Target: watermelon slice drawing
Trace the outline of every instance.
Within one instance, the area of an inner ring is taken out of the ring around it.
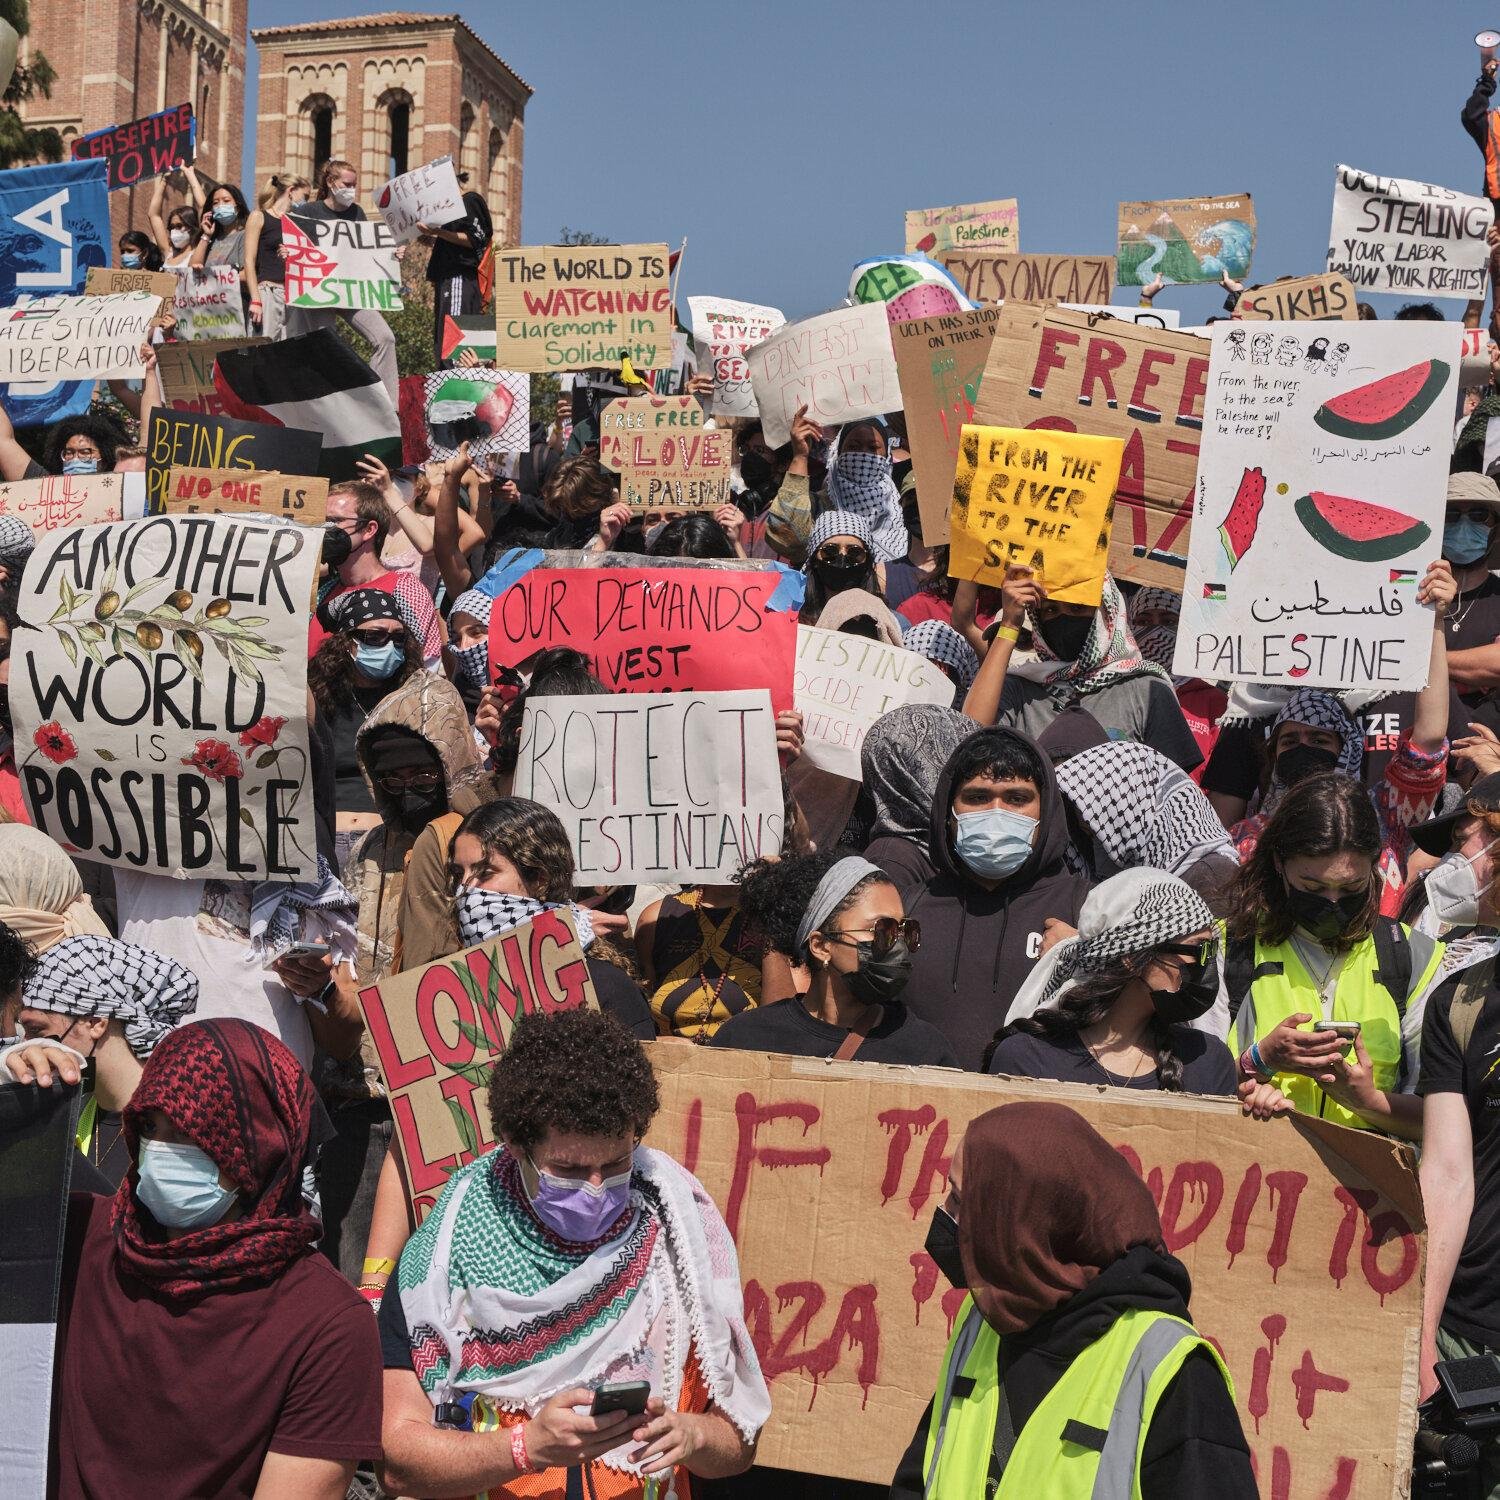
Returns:
[[[1262,470],[1258,467],[1244,470],[1232,504],[1219,528],[1219,534],[1232,571],[1248,550],[1255,537],[1265,495],[1265,478]]]
[[[938,316],[963,310],[958,300],[949,288],[939,283],[928,282],[909,287],[887,303],[888,320],[893,323],[933,316]]]
[[[1360,500],[1313,491],[1295,501],[1295,512],[1306,530],[1321,546],[1341,557],[1362,562],[1386,561],[1406,554],[1427,541],[1432,531],[1426,523],[1398,511]]]
[[[1412,427],[1434,403],[1447,381],[1451,366],[1433,358],[1328,399],[1314,414],[1315,425],[1338,436],[1361,440],[1381,440],[1397,435]]]

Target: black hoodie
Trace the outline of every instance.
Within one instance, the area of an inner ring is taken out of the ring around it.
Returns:
[[[1016,872],[991,890],[978,883],[954,854],[950,829],[955,759],[967,751],[960,745],[938,778],[931,815],[929,852],[937,873],[909,898],[905,914],[921,923],[921,943],[903,999],[915,1015],[937,1027],[948,1039],[963,1068],[980,1070],[985,1048],[1003,1022],[1010,1004],[1036,961],[1046,918],[1054,916],[1074,926],[1090,884],[1087,876],[1068,870],[1064,858],[1069,838],[1064,806],[1049,760],[1030,738],[1014,730],[998,728],[985,731],[988,736],[1008,739],[1029,748],[1040,768],[1041,815],[1030,855]]]
[[[1018,1437],[1029,1418],[1081,1351],[1101,1337],[1126,1310],[1143,1309],[1188,1318],[1189,1274],[1181,1262],[1146,1245],[1138,1245],[1103,1270],[1086,1287],[1030,1329],[1001,1339],[1000,1374]],[[1214,1500],[1256,1500],[1259,1494],[1239,1416],[1220,1371],[1207,1353],[1194,1351],[1164,1391],[1147,1434],[1141,1462],[1140,1489],[1143,1500],[1181,1500],[1185,1497],[1213,1495]],[[918,1500],[923,1493],[922,1466],[932,1406],[930,1402],[889,1489],[891,1500]],[[976,1476],[975,1495],[983,1492]]]

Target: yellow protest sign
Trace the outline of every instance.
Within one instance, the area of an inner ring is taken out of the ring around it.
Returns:
[[[1123,439],[1074,433],[965,424],[962,428],[951,516],[950,576],[999,586],[1010,566],[1027,566],[1040,574],[1049,599],[1064,603],[1098,605],[1108,559],[1113,505],[1124,449]]]

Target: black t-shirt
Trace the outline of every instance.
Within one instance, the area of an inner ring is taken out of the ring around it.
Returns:
[[[1076,1032],[1054,1039],[1017,1032],[999,1043],[992,1057],[988,1072],[1015,1077],[1113,1086],[1155,1091],[1160,1087],[1155,1067],[1131,1079],[1102,1069]],[[1173,1050],[1182,1063],[1182,1091],[1189,1094],[1232,1096],[1236,1093],[1237,1075],[1235,1063],[1225,1043],[1193,1027],[1178,1025],[1172,1027]]]
[[[604,959],[586,959],[588,971],[593,982],[600,1009],[616,1018],[639,1040],[652,1041],[658,1034],[654,1019],[644,992],[621,968]]]
[[[798,997],[745,1011],[727,1020],[713,1036],[711,1045],[742,1050],[751,1050],[817,1058],[832,1058],[850,1033],[812,1016]],[[854,1060],[893,1064],[959,1067],[959,1062],[946,1038],[933,1026],[913,1015],[904,1005],[887,1005],[878,1025],[871,1030],[854,1054]]]
[[[466,233],[470,241],[468,248],[445,240],[437,239],[432,243],[426,279],[434,284],[456,276],[474,278],[492,231],[491,218],[485,201],[477,192],[467,192],[462,195],[465,216],[439,226],[447,230]]]
[[[1442,1093],[1461,1093],[1467,1102],[1473,1139],[1474,1193],[1470,1220],[1441,1321],[1444,1328],[1462,1337],[1492,1347],[1500,1347],[1500,1305],[1494,1290],[1500,1282],[1500,989],[1492,986],[1465,1048],[1460,1052],[1451,1026],[1450,1011],[1461,973],[1436,991],[1425,1006],[1421,1044],[1421,1070],[1417,1092],[1424,1097]]]

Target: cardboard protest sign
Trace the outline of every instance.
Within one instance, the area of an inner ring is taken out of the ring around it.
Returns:
[[[28,299],[83,293],[88,268],[108,264],[112,237],[105,162],[92,160],[0,171],[0,309]],[[93,393],[92,379],[44,379],[39,383],[9,386],[0,398],[15,427],[45,425],[85,411]]]
[[[85,290],[89,296],[145,291],[169,303],[176,297],[178,277],[171,271],[154,272],[119,268],[90,267],[86,273]]]
[[[785,327],[747,352],[746,358],[767,444],[777,448],[790,440],[792,417],[804,405],[810,420],[833,425],[900,409],[902,400],[892,345],[891,327],[884,302],[851,307],[839,308]]]
[[[530,378],[522,373],[468,367],[427,373],[424,384],[424,410],[431,458],[445,460],[457,452],[459,445],[467,440],[471,457],[528,452],[530,445]]]
[[[833,630],[798,625],[794,681],[795,707],[804,714],[804,759],[823,770],[858,782],[862,777],[860,747],[869,728],[878,718],[909,702],[952,706],[955,686],[938,665],[918,653]]]
[[[1272,321],[1358,321],[1356,292],[1347,278],[1339,274],[1322,274],[1299,278],[1285,278],[1263,286],[1247,288],[1236,302],[1233,317],[1239,320]]]
[[[1484,299],[1488,279],[1489,250],[1486,237],[1495,216],[1488,200],[1426,183],[1365,173],[1340,164],[1336,173],[1327,269],[1345,275],[1356,288],[1401,294],[1415,298]]]
[[[980,303],[1013,300],[1037,302],[1110,302],[1115,279],[1115,259],[1111,256],[1071,256],[1007,253],[985,250],[954,250],[940,252],[936,258],[950,271],[967,296]]]
[[[75,160],[102,159],[107,165],[109,191],[131,187],[193,162],[196,154],[196,124],[191,101],[146,117],[81,136],[72,141],[71,155]]]
[[[781,585],[775,570],[655,566],[636,568],[535,568],[497,594],[490,618],[489,657],[492,664],[517,667],[543,649],[565,645],[588,655],[594,675],[612,692],[711,692],[744,688],[765,688],[777,712],[792,707],[792,676],[796,626],[793,615],[767,607]]]
[[[892,325],[892,337],[925,543],[936,547],[950,540],[948,512],[952,497],[960,428],[974,419],[974,407],[1000,311],[994,308],[982,308],[935,318],[909,320]]]
[[[770,695],[762,691],[535,697],[526,701],[513,791],[556,811],[568,832],[579,886],[643,882],[725,883],[750,861],[780,852],[785,816]]]
[[[299,880],[317,875],[317,849],[307,725],[307,618],[322,536],[315,530],[214,516],[177,516],[55,531],[41,537],[21,579],[20,626],[13,637],[10,696],[21,782],[32,824],[87,860],[182,878]]]
[[[259,471],[184,467],[171,470],[162,508],[169,514],[259,514],[315,527],[324,524],[329,481],[319,476],[290,476]]]
[[[672,319],[668,251],[665,243],[575,247],[543,246],[494,251],[497,356],[507,368],[530,372],[581,370],[597,366],[616,366],[627,356],[638,371],[670,363],[672,356]]]
[[[465,216],[462,195],[451,157],[444,156],[413,170],[394,177],[384,185],[377,196],[376,205],[396,244],[408,243],[417,239],[422,225],[443,227]]]
[[[1284,683],[1302,687],[1416,690],[1427,681],[1433,629],[1432,613],[1414,598],[1421,574],[1440,552],[1457,377],[1454,329],[1442,323],[1361,321],[1320,336],[1308,324],[1214,325],[1192,540],[1174,666],[1178,673],[1214,680]]]
[[[419,1221],[430,1210],[451,1172],[495,1146],[485,1099],[494,1061],[504,1052],[517,1020],[526,1014],[599,1007],[570,911],[565,906],[547,910],[492,939],[420,968],[392,975],[360,991],[359,999],[390,1103],[412,1203]]]
[[[233,266],[225,264],[205,267],[184,266],[175,270],[176,286],[171,311],[176,320],[175,337],[179,340],[209,339],[218,340],[235,339],[245,334],[244,308],[239,273]]]
[[[1207,199],[1176,199],[1121,202],[1118,206],[1118,283],[1123,286],[1149,286],[1159,274],[1170,284],[1213,283],[1226,276],[1241,282],[1249,270],[1255,245],[1256,223],[1253,201],[1248,193]]]
[[[1015,253],[1019,250],[1018,204],[1015,198],[928,209],[908,210],[905,214],[905,247],[906,251],[933,255],[952,249],[984,248]]]
[[[685,510],[712,510],[731,501],[732,432],[725,427],[705,428],[702,407],[692,395],[627,397],[610,402],[599,415],[600,464],[621,476],[621,499],[638,511]]]
[[[701,365],[713,375],[712,411],[717,416],[754,418],[758,410],[745,356],[748,349],[784,326],[786,319],[779,309],[723,298],[700,296],[687,298],[695,350]]]
[[[1002,309],[976,408],[977,420],[985,425],[1086,432],[1125,439],[1111,544],[1110,571],[1118,578],[1176,589],[1182,588],[1208,368],[1208,342],[1194,336],[1054,309],[1016,306]]]
[[[1063,309],[1107,316],[1131,323],[1161,328],[1176,329],[1180,327],[1180,312],[1175,308],[1130,306],[1107,303],[1085,303],[1061,302],[1057,305]]]
[[[400,273],[395,254],[396,241],[384,221],[335,219],[289,213],[283,216],[285,293],[287,306],[327,309],[400,311],[404,305],[400,295]]]
[[[1000,587],[1010,566],[1028,567],[1040,576],[1050,601],[1098,606],[1108,561],[1113,505],[1124,449],[1123,439],[1066,432],[966,425],[962,428],[951,518],[950,576]]]
[[[213,374],[214,364],[220,353],[264,341],[247,337],[218,340],[200,340],[164,344],[157,347],[157,366],[167,406],[175,410],[198,412],[207,415],[221,415],[225,407],[214,386]]]
[[[60,381],[142,378],[144,371],[140,347],[149,340],[152,321],[160,311],[160,299],[146,291],[100,296],[62,296],[37,298],[22,305],[0,309],[0,382],[45,383]]]
[[[154,409],[146,435],[148,504],[153,511],[162,510],[168,487],[168,473],[174,468],[253,470],[302,475],[318,472],[322,447],[321,433],[181,411]]]
[[[964,1292],[950,1287],[922,1246],[934,1210],[948,1194],[948,1166],[971,1119],[995,1107],[1020,1100],[1065,1103],[1089,1121],[1143,1177],[1160,1209],[1166,1248],[1189,1267],[1194,1322],[1221,1349],[1231,1372],[1245,1432],[1266,1496],[1391,1500],[1406,1493],[1414,1431],[1424,1225],[1411,1148],[1303,1116],[1267,1123],[1245,1120],[1233,1100],[812,1059],[703,1047],[650,1047],[662,1102],[646,1143],[669,1153],[703,1181],[737,1242],[748,1323],[772,1396],[772,1414],[759,1439],[758,1464],[887,1485],[937,1383],[941,1356]]]
[[[0,514],[20,517],[38,537],[49,532],[125,519],[127,479],[145,477],[108,472],[83,475],[48,476],[27,480],[0,482]]]

